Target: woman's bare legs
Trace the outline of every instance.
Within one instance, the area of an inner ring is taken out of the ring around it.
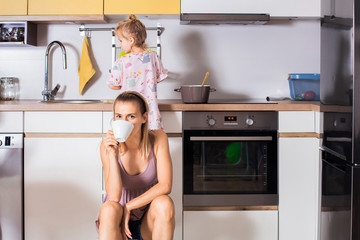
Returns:
[[[112,201],[106,201],[102,206],[100,210],[99,217],[99,223],[100,221],[99,230],[99,240],[122,240],[121,231],[121,227],[120,227],[123,211],[122,207],[119,203]]]
[[[170,197],[166,195],[163,195],[156,198],[151,202],[150,206],[143,219],[141,225],[141,234],[144,240],[172,240],[174,232],[175,224],[174,213],[175,215],[174,204]]]

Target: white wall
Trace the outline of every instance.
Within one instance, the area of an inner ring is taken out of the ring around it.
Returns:
[[[156,23],[161,23],[165,30],[161,37],[162,47],[162,60],[164,65],[169,71],[169,77],[160,84],[158,90],[159,99],[176,99],[181,98],[180,94],[173,90],[183,84],[200,84],[207,71],[211,72],[207,82],[218,90],[211,94],[210,98],[264,98],[268,96],[289,96],[287,74],[296,72],[303,73],[320,73],[320,24],[318,20],[277,20],[264,25],[180,25],[178,19],[174,17],[156,19],[142,18],[146,26],[156,26]],[[112,63],[111,58],[111,32],[92,32],[90,40],[93,62],[97,72],[87,85],[83,97],[78,92],[78,79],[77,70],[82,47],[83,38],[79,32],[80,25],[74,24],[38,24],[38,47],[0,47],[0,76],[13,76],[19,79],[19,99],[41,99],[41,92],[44,86],[45,49],[47,44],[54,40],[59,40],[65,44],[68,54],[68,70],[62,70],[62,63],[61,50],[57,47],[53,49],[53,55],[50,61],[50,85],[54,87],[57,82],[62,85],[61,91],[58,98],[113,99],[118,93],[108,88],[105,83]],[[117,21],[113,20],[108,24],[89,24],[85,27],[114,27]],[[149,34],[150,43],[155,41],[155,35]]]

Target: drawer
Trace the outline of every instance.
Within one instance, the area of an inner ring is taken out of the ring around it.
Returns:
[[[198,239],[211,239],[215,240],[224,239],[228,239],[265,240],[278,240],[278,211],[272,210],[256,211],[184,211],[183,218],[183,239],[189,239],[193,240]]]
[[[162,121],[163,119],[164,131],[167,133],[181,133],[182,131],[182,112],[178,111],[179,112],[169,111],[162,111],[161,113]]]
[[[9,132],[14,133],[19,133],[23,132],[23,112],[0,112],[0,132],[9,133]]]
[[[103,121],[102,131],[103,133],[107,133],[107,131],[111,129],[111,120],[113,117],[113,112],[111,111],[105,111],[107,112],[103,112],[102,116],[103,120],[102,123]]]
[[[311,111],[280,111],[279,114],[279,132],[314,132],[319,131],[319,127],[316,127],[316,121],[315,112]]]
[[[181,133],[182,131],[182,112],[166,111],[162,111],[161,114],[164,126],[164,131],[167,133]],[[114,114],[110,111],[105,111],[107,112],[103,112],[103,133],[106,133],[110,128],[111,130],[111,120]]]
[[[24,112],[24,128],[25,132],[30,132],[34,133],[38,132],[45,133],[49,132],[52,133],[102,133],[102,112],[71,112],[51,111],[49,112]]]

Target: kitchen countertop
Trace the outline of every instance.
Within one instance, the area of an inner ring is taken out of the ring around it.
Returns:
[[[160,111],[313,111],[324,112],[326,111],[347,112],[351,111],[351,107],[347,107],[323,105],[317,101],[292,101],[288,100],[284,101],[277,101],[277,104],[258,103],[260,104],[253,103],[249,104],[234,103],[218,104],[184,104],[181,99],[175,99],[171,100],[159,100],[159,107]],[[44,103],[39,100],[14,100],[10,101],[0,101],[0,111],[111,111],[113,100],[104,100],[100,103],[88,103],[84,104],[64,103]]]

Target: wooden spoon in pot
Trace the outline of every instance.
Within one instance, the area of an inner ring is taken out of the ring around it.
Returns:
[[[207,72],[203,81],[201,87],[203,87],[209,75],[209,72]]]

